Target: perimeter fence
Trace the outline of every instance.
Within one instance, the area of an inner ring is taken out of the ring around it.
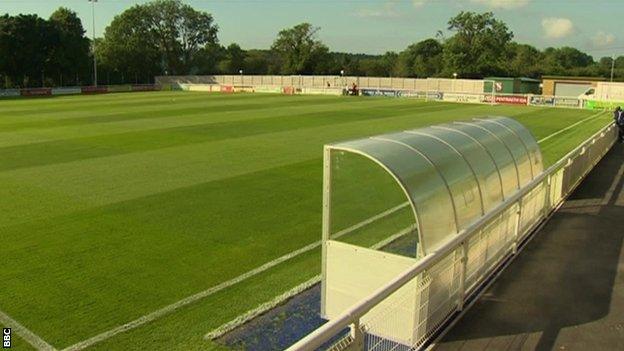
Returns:
[[[566,108],[603,109],[613,108],[618,105],[624,105],[624,102],[619,102],[587,99],[578,97],[536,95],[532,94],[507,94],[485,91],[485,80],[431,78],[423,79],[413,78],[338,76],[290,76],[268,75],[207,75],[203,76],[159,76],[154,79],[165,90],[181,90],[228,93],[246,92],[294,94],[343,95],[352,94],[350,90],[355,83],[358,95],[404,98],[416,98],[434,101],[486,104],[506,104]]]
[[[52,88],[50,87],[11,89],[0,89],[0,97],[39,96],[75,95],[80,94],[97,94],[119,92],[153,91],[162,90],[159,84],[128,84],[126,85],[111,85],[89,86],[57,87]]]

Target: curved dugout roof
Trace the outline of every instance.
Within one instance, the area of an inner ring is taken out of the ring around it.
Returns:
[[[432,251],[448,237],[457,233],[529,182],[543,171],[542,156],[536,140],[527,129],[515,120],[504,117],[491,117],[464,122],[459,122],[388,134],[330,145],[329,150],[339,150],[363,155],[380,165],[396,180],[405,193],[413,210],[418,229],[419,244],[424,254]]]

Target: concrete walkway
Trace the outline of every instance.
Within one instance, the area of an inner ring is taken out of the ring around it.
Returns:
[[[624,350],[624,146],[617,143],[563,206],[525,248],[520,254],[457,324],[452,328],[435,349],[439,351],[460,350],[464,351],[475,350]]]

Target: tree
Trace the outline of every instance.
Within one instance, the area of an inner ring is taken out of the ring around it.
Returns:
[[[192,74],[214,74],[218,73],[218,66],[219,62],[225,58],[226,53],[224,48],[216,43],[206,45],[197,52],[193,60],[193,67],[185,73]]]
[[[562,47],[562,48],[547,50],[546,56],[552,55],[554,60],[565,69],[575,68],[586,67],[594,63],[593,58],[589,55],[582,52],[577,49],[569,47]]]
[[[243,66],[246,73],[251,74],[268,74],[270,58],[270,52],[266,50],[257,50],[249,50],[245,52],[245,57]]]
[[[166,70],[173,74],[187,71],[192,66],[195,56],[204,46],[218,43],[217,34],[218,28],[213,22],[213,18],[210,14],[193,9],[190,5],[184,4],[179,0],[158,0],[144,5],[149,18],[150,28],[158,44]]]
[[[120,76],[122,81],[129,79],[138,82],[138,77],[147,74],[161,74],[166,72],[162,66],[163,59],[157,43],[156,35],[152,30],[150,14],[146,7],[141,5],[136,5],[116,16],[111,23],[105,30],[104,39],[96,48],[99,62],[115,74]]]
[[[59,32],[45,20],[35,15],[20,15],[12,17],[4,14],[0,19],[0,70],[14,85],[25,86],[46,85],[45,75],[52,70],[52,63],[51,58],[55,48],[59,45]]]
[[[314,27],[308,23],[302,23],[291,28],[280,31],[271,48],[275,53],[282,74],[313,74],[319,66],[328,59],[328,55],[329,49],[316,36],[320,28]]]
[[[326,62],[328,66],[325,71],[324,74],[340,75],[342,70],[347,75],[360,75],[364,74],[361,68],[361,60],[364,55],[360,55],[345,53],[330,53],[331,59]]]
[[[88,71],[90,59],[90,41],[84,36],[85,31],[79,18],[76,13],[66,8],[62,7],[53,12],[50,17],[49,21],[58,33],[59,39],[58,45],[54,47],[51,53],[51,64],[55,73],[54,77],[60,85],[66,84],[71,81],[77,83],[78,77],[84,74]]]
[[[445,74],[449,75],[454,72],[463,77],[478,78],[487,75],[499,73],[506,47],[514,36],[504,22],[497,20],[491,12],[479,14],[472,12],[462,12],[448,21],[448,29],[456,33],[446,41],[444,51]]]
[[[427,39],[411,45],[399,54],[398,73],[399,76],[416,77],[424,78],[434,76],[438,74],[442,71],[442,59],[443,47],[441,43],[434,39]]]
[[[542,63],[543,61],[543,54],[536,48],[530,45],[512,42],[507,45],[506,50],[506,59],[502,69],[506,76],[520,76],[538,78],[543,71]]]
[[[244,50],[236,43],[231,43],[225,50],[225,59],[219,63],[219,68],[220,72],[228,74],[238,74],[240,70],[245,70],[245,59],[246,55]]]
[[[206,56],[219,54],[217,35],[218,27],[214,25],[212,15],[198,11],[178,0],[159,0],[142,5],[135,5],[114,18],[110,25],[106,28],[102,50],[98,50],[104,64],[112,70],[128,77],[141,77],[152,76],[156,74],[186,74],[193,72],[205,71],[209,65],[213,70],[216,63],[216,57]]]
[[[360,67],[364,75],[369,76],[385,77],[390,76],[397,76],[397,71],[399,56],[397,53],[389,51],[384,54],[384,55],[372,58],[365,58],[360,61]]]

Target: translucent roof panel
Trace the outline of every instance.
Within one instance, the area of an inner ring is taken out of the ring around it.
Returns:
[[[477,181],[469,166],[463,158],[451,147],[447,143],[431,137],[420,134],[416,131],[411,131],[380,136],[373,139],[389,140],[406,146],[426,159],[436,171],[444,183],[450,196],[453,207],[454,217],[459,229],[472,221],[483,213],[481,198]]]
[[[331,173],[329,191],[332,195],[329,207],[329,239],[343,241],[411,256],[430,252],[526,184],[543,169],[539,147],[529,132],[519,123],[504,117],[496,117],[388,134],[326,146],[330,153]],[[392,195],[384,193],[392,188]]]
[[[513,119],[502,117],[491,117],[486,120],[503,125],[511,130],[520,138],[527,149],[531,158],[531,163],[533,171],[534,177],[543,171],[543,162],[540,148],[533,135],[519,122]]]
[[[489,132],[481,128],[470,123],[452,123],[454,124],[443,125],[439,127],[458,131],[465,134],[478,141],[487,151],[496,164],[502,180],[504,198],[508,197],[513,193],[518,190],[520,185],[516,163],[511,153],[501,139]]]
[[[481,119],[473,121],[473,124],[485,129],[486,129],[498,137],[506,146],[514,158],[518,172],[520,186],[525,185],[533,179],[533,173],[530,154],[522,141],[515,132],[501,124],[494,121]]]
[[[479,190],[483,203],[483,212],[486,212],[499,203],[503,201],[502,181],[498,169],[494,160],[486,148],[475,139],[467,135],[456,130],[440,127],[430,127],[418,130],[416,133],[434,138],[446,143],[460,154],[474,175],[478,183]]]

